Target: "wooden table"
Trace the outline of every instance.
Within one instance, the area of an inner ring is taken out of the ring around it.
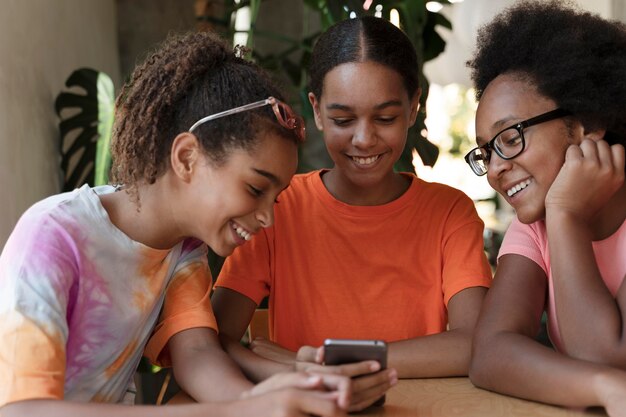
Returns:
[[[386,403],[384,407],[373,407],[356,415],[388,417],[515,417],[563,417],[607,416],[603,409],[595,409],[591,411],[581,411],[556,407],[497,394],[474,387],[468,378],[435,378],[433,379],[421,379],[401,380],[398,385],[388,391]]]

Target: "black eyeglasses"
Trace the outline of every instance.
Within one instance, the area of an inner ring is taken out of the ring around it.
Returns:
[[[483,145],[472,149],[464,158],[476,175],[481,176],[487,173],[492,150],[494,150],[499,157],[505,160],[510,160],[516,157],[524,151],[525,147],[525,141],[523,131],[528,127],[566,116],[572,113],[568,111],[560,108],[556,109],[515,124],[504,129],[495,135],[490,141]]]

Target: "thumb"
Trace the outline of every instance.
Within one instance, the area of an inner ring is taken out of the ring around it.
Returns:
[[[298,350],[297,355],[297,361],[308,362],[316,362],[317,354],[316,349],[317,351],[317,349],[311,346],[303,346]]]

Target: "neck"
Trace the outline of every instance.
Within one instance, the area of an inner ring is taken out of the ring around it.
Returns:
[[[382,205],[395,200],[404,194],[410,185],[410,180],[399,174],[391,171],[384,179],[374,186],[365,184],[362,186],[351,181],[343,175],[334,167],[322,176],[322,181],[329,192],[338,200],[350,205],[359,206],[371,206]]]
[[[112,223],[131,239],[154,249],[170,249],[184,238],[177,223],[169,202],[175,200],[171,198],[165,198],[164,192],[161,181],[157,180],[155,184],[138,186],[140,205],[131,199],[131,195],[123,190],[113,193],[100,196],[101,203],[107,212]]]
[[[626,182],[620,188],[594,217],[591,224],[593,235],[594,241],[606,239],[617,231],[626,219]]]

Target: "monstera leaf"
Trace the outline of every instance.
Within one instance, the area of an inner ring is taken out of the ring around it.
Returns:
[[[59,124],[61,136],[60,140],[61,166],[64,176],[63,191],[69,191],[86,183],[92,186],[106,184],[108,180],[108,173],[111,165],[110,144],[114,114],[114,91],[113,84],[109,76],[104,73],[88,68],[82,68],[73,72],[64,84],[69,88],[81,88],[85,94],[74,92],[63,92],[59,94],[55,102],[55,109],[61,120]]]

